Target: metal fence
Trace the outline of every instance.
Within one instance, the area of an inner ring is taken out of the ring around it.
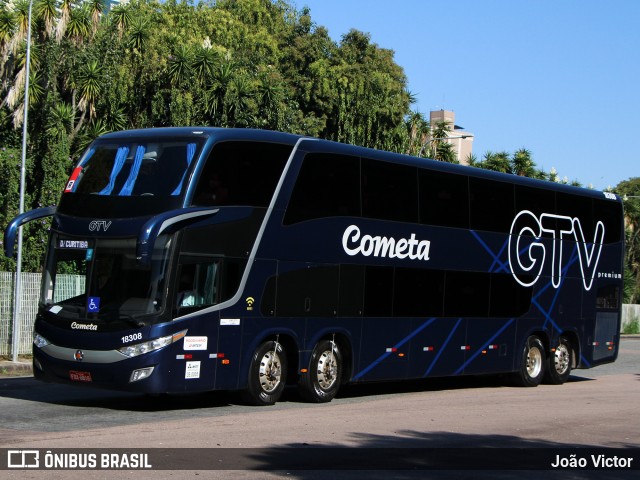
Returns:
[[[21,273],[21,286],[20,311],[18,316],[19,330],[19,336],[18,355],[30,354],[31,350],[33,325],[37,311],[41,277],[41,273]],[[13,296],[16,274],[9,272],[0,272],[0,355],[5,356],[12,355],[13,315]],[[56,296],[63,295],[58,298],[69,298],[84,293],[84,276],[74,275],[62,275],[57,277],[56,286]]]
[[[640,304],[629,304],[627,305],[623,305],[622,326],[623,331],[625,327],[635,321],[640,321]]]

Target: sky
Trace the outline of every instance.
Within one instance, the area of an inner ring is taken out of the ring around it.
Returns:
[[[351,28],[369,33],[373,44],[395,51],[394,60],[405,70],[409,90],[418,98],[412,109],[428,117],[431,110],[450,110],[455,112],[455,123],[474,135],[473,152],[480,160],[487,151],[512,153],[521,148],[529,149],[538,168],[548,171],[555,167],[560,177],[602,190],[633,177],[640,177],[640,156],[638,152],[640,122],[640,0],[458,0],[451,2],[426,0],[292,0],[298,9],[309,6],[312,21],[327,28],[332,39],[338,42]]]

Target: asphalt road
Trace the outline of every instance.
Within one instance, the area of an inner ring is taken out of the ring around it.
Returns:
[[[507,387],[499,377],[472,377],[345,387],[332,403],[319,405],[302,403],[294,390],[285,392],[283,400],[273,407],[250,407],[240,404],[234,395],[222,393],[154,397],[39,383],[29,377],[0,379],[0,447],[5,449],[214,448],[234,449],[226,452],[256,452],[258,466],[271,470],[283,448],[293,447],[302,453],[317,447],[318,455],[326,455],[327,469],[340,459],[338,448],[349,447],[363,451],[370,448],[418,449],[495,447],[531,451],[543,449],[606,447],[629,449],[640,464],[640,337],[622,340],[619,359],[616,363],[587,370],[577,370],[563,386],[542,385],[536,388]],[[425,471],[293,471],[195,470],[183,465],[177,470],[128,472],[100,471],[64,472],[65,478],[139,478],[350,478],[427,478],[479,478],[467,472]],[[622,470],[590,472],[577,471],[525,472],[525,478],[538,478],[542,472],[546,478],[635,478],[638,473]],[[5,478],[50,478],[51,471],[10,471]],[[515,478],[514,472],[493,472],[489,478]],[[186,455],[188,459],[198,466],[197,457]]]

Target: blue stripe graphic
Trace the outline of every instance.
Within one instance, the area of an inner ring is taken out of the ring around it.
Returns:
[[[445,350],[451,339],[454,333],[462,321],[462,318],[459,318],[451,331],[448,336],[443,345],[438,351],[438,353],[428,368],[423,376],[424,377],[428,376],[437,362],[440,357]]]
[[[393,352],[386,352],[368,366],[353,377],[354,380],[357,380],[369,372],[378,365],[385,359],[390,356]],[[435,316],[424,323],[406,337],[400,341],[395,345],[391,348],[399,348],[420,332],[425,328],[436,320]]]

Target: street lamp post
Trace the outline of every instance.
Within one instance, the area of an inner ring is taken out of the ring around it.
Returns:
[[[25,179],[26,175],[26,159],[28,114],[30,67],[31,39],[31,27],[33,0],[29,1],[28,17],[27,40],[25,71],[24,111],[22,143],[20,187],[19,212],[20,214],[24,213]],[[14,283],[14,300],[12,334],[12,361],[17,363],[18,357],[19,344],[20,337],[19,312],[21,308],[21,278],[22,256],[23,230],[21,225],[18,231],[18,240],[16,264],[16,279]]]
[[[459,139],[460,141],[464,139],[472,137],[472,135],[463,135],[459,136],[450,136],[438,138],[433,138],[428,140],[423,144],[418,156],[421,157],[428,144],[429,144],[436,141],[444,140],[448,140]]]

